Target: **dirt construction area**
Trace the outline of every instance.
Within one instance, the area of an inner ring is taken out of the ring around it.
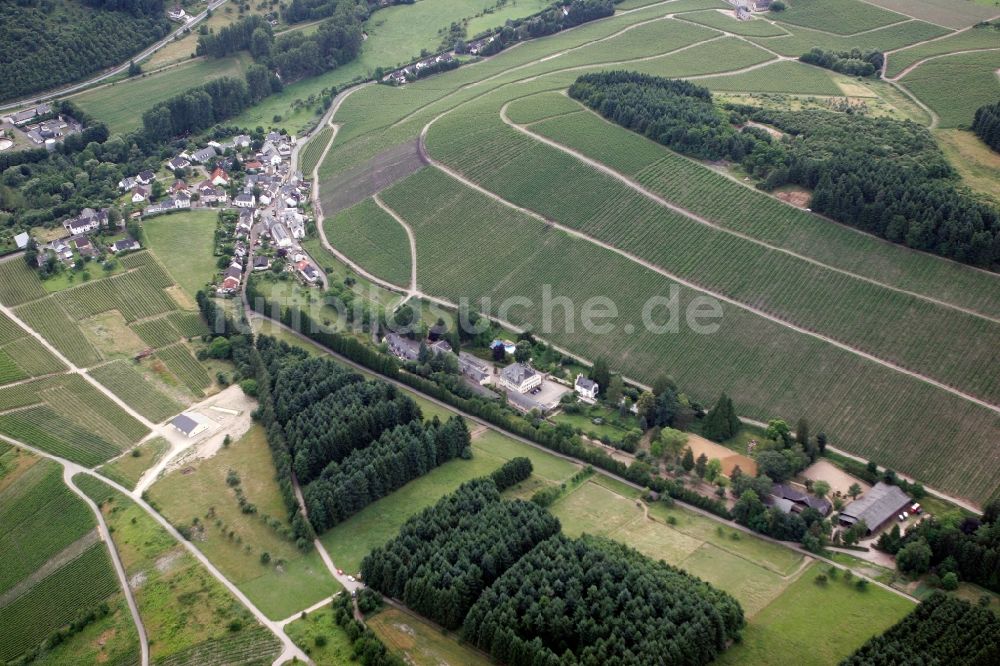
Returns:
[[[341,210],[348,208],[385,189],[411,175],[426,164],[420,154],[418,147],[418,140],[414,140],[387,150],[377,155],[367,162],[337,175],[330,180],[321,183],[321,205],[324,216],[329,217]]]
[[[846,473],[827,460],[819,460],[802,471],[801,477],[814,481],[823,480],[830,484],[831,495],[847,496],[850,485],[857,483],[865,493],[869,490],[870,485]]]
[[[756,476],[757,472],[756,463],[753,459],[732,450],[695,434],[688,434],[687,445],[696,459],[703,453],[710,459],[719,459],[722,464],[723,475],[730,476],[733,469],[738,465],[743,473]]]

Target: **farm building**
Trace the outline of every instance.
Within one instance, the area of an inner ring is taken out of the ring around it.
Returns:
[[[459,366],[461,373],[473,381],[480,385],[484,385],[490,383],[491,374],[489,365],[472,355],[465,352],[459,352]]]
[[[170,425],[190,439],[208,430],[208,425],[198,419],[195,415],[188,413],[181,413],[171,420]]]
[[[902,512],[913,501],[899,487],[879,482],[859,499],[853,502],[841,511],[839,518],[841,524],[847,526],[853,525],[860,520],[864,520],[870,534],[876,532],[886,523]]]
[[[536,370],[526,363],[515,363],[503,368],[500,373],[500,379],[503,386],[520,393],[525,393],[541,385],[542,381],[542,377]]]
[[[816,497],[789,484],[775,484],[771,491],[772,504],[786,513],[793,511],[800,512],[808,508],[812,508],[818,511],[821,515],[826,516],[830,513],[832,507],[829,501],[823,498]]]
[[[14,241],[17,249],[25,249],[30,241],[30,235],[26,232],[22,232],[14,236]]]

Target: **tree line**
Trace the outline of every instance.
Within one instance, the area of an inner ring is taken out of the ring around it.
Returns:
[[[96,0],[87,3],[96,9],[86,10],[68,3],[56,9],[37,0],[0,3],[0,67],[4,79],[0,100],[12,99],[81,79],[108,67],[118,64],[170,32],[170,24],[162,10],[162,0],[103,2]]]
[[[414,421],[385,432],[371,445],[355,450],[340,462],[331,462],[303,492],[310,521],[317,531],[323,531],[342,521],[376,500],[387,495],[442,464],[463,454],[471,455],[470,438],[464,420],[457,416],[453,416],[445,423],[436,422],[428,427]]]
[[[898,526],[880,537],[877,547],[896,556],[897,569],[907,574],[920,575],[930,572],[941,582],[951,575],[956,583],[961,580],[972,582],[1000,594],[1000,500],[994,500],[985,507],[982,518],[967,517],[960,520],[948,516],[930,518],[907,530],[905,536],[901,536]]]
[[[400,599],[410,608],[449,629],[460,628],[466,614],[483,590],[534,546],[557,533],[560,528],[559,521],[537,505],[519,500],[503,501],[497,486],[488,477],[471,481],[406,521],[395,538],[371,551],[362,561],[361,572],[367,585],[388,596]]]
[[[1000,102],[986,105],[977,109],[972,126],[972,131],[989,146],[994,150],[1000,152]]]
[[[842,662],[840,666],[888,666],[894,664],[947,664],[951,666],[982,666],[1000,663],[1000,619],[988,608],[976,607],[965,601],[938,592],[925,600],[899,622],[879,636],[871,638],[853,654]]]
[[[819,110],[782,111],[730,104],[726,114],[714,106],[710,91],[694,84],[627,72],[586,74],[570,87],[570,94],[607,118],[682,153],[702,159],[726,159],[736,162],[761,182],[757,186],[768,191],[790,183],[812,190],[812,210],[896,243],[990,269],[1000,263],[1000,209],[961,188],[959,179],[927,129],[912,122]],[[788,135],[780,141],[758,127],[744,126],[747,120],[772,125]]]
[[[499,662],[513,666],[596,664],[640,666],[665,663],[706,664],[720,656],[729,642],[738,638],[745,622],[740,604],[728,594],[662,561],[655,562],[636,551],[612,540],[585,536],[575,541],[559,534],[539,544],[487,588],[470,610],[463,626],[463,636]]]
[[[613,15],[615,4],[622,0],[573,0],[569,3],[561,2],[554,3],[551,7],[531,16],[520,19],[510,20],[501,28],[477,35],[474,39],[494,36],[494,40],[484,46],[478,55],[485,56],[493,55],[518,42],[554,34],[563,30],[588,22]]]
[[[840,51],[826,50],[815,47],[798,58],[802,62],[851,76],[870,77],[880,73],[884,62],[884,54],[877,50],[862,50],[857,48],[847,51]]]

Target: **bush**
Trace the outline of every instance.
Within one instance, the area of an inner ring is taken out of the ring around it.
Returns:
[[[953,572],[948,572],[941,579],[941,586],[943,590],[953,591],[957,589],[959,583],[958,576]]]

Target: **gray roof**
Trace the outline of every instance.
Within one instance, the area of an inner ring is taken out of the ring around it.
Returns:
[[[789,485],[785,484],[775,484],[772,489],[772,494],[779,497],[790,500],[793,502],[807,502],[808,494]]]
[[[200,424],[195,420],[185,414],[180,414],[171,420],[171,425],[187,435],[190,435]]]
[[[584,376],[581,375],[576,378],[576,386],[588,391],[593,390],[597,387],[597,383],[594,381]]]
[[[505,380],[518,385],[522,384],[525,380],[535,375],[536,371],[529,365],[524,363],[515,363],[506,367],[501,370],[501,375]]]
[[[899,487],[879,482],[859,499],[853,502],[841,511],[841,520],[852,524],[863,519],[869,528],[874,529],[897,514],[912,501]]]
[[[794,503],[790,500],[779,497],[772,497],[771,505],[786,514],[791,513],[793,509]]]

